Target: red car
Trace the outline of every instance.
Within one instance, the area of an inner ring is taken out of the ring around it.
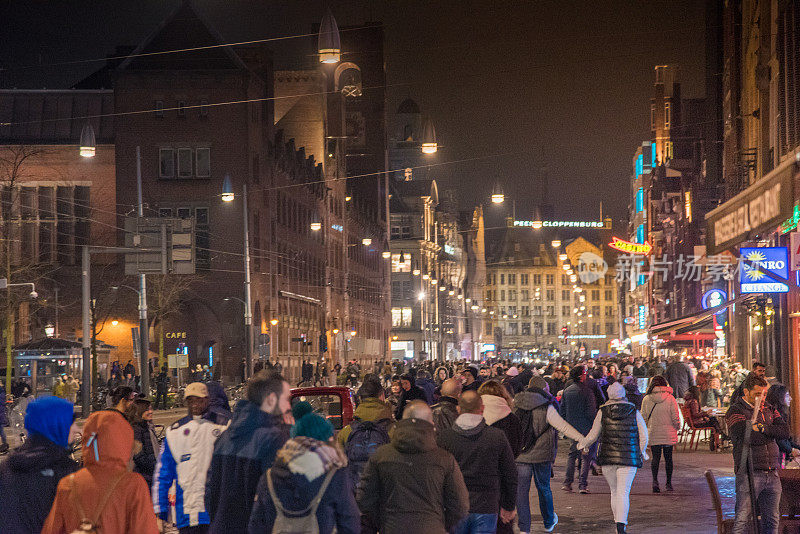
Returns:
[[[323,416],[331,422],[336,431],[340,430],[352,422],[354,415],[355,404],[351,388],[344,386],[323,386],[319,387],[313,387],[295,388],[291,390],[291,400],[292,404],[301,400],[309,402],[317,413]]]

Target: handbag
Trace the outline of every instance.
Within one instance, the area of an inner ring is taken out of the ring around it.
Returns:
[[[98,522],[100,517],[116,487],[128,471],[123,471],[116,476],[107,491],[101,493],[103,496],[99,506],[95,508],[95,512],[91,518],[84,512],[76,494],[75,479],[74,474],[70,474],[70,496],[78,515],[81,519],[78,527],[70,534],[99,534],[101,531]]]

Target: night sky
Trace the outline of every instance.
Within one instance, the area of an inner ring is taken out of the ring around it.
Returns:
[[[704,8],[701,0],[570,1],[566,0],[363,0],[328,2],[340,26],[355,25],[371,20],[385,23],[390,115],[404,98],[413,97],[434,122],[442,148],[437,156],[439,162],[475,158],[481,160],[437,167],[434,175],[442,188],[456,188],[464,208],[484,201],[491,226],[506,207],[493,207],[487,202],[493,183],[500,182],[508,198],[517,198],[517,218],[528,218],[541,195],[541,177],[548,174],[551,199],[559,219],[597,219],[602,201],[604,212],[615,218],[615,225],[626,216],[631,159],[636,146],[649,137],[649,108],[654,64],[673,63],[680,65],[683,98],[704,96]],[[68,87],[103,64],[95,62],[66,66],[51,65],[63,61],[103,58],[118,45],[138,45],[177,4],[176,0],[145,0],[39,1],[3,0],[0,11],[0,83],[4,87],[35,88]],[[195,0],[196,4],[227,42],[306,33],[322,18],[324,2],[296,0]],[[309,43],[295,39],[276,47],[276,68],[293,68],[308,63]]]

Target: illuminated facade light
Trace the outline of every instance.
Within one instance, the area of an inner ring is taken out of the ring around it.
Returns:
[[[504,202],[504,194],[502,193],[493,193],[491,196],[491,202],[495,204],[500,204]]]
[[[339,29],[335,19],[328,8],[321,22],[320,27],[318,41],[318,46],[319,62],[327,64],[334,64],[340,62],[341,49]]]
[[[561,262],[567,261],[568,257],[569,256],[565,253],[562,253],[561,255],[560,253],[558,257]]]
[[[230,175],[226,173],[223,180],[223,184],[222,193],[221,197],[223,202],[230,202],[234,200],[235,194],[234,194],[231,180]]]
[[[422,291],[418,293],[418,300],[422,301],[423,300],[425,299],[425,292],[422,292]]]
[[[561,241],[559,240],[554,240],[550,243],[553,248],[557,248],[561,246]]]
[[[270,320],[270,324],[273,326],[274,326],[278,325],[279,321],[277,318],[274,318]]]
[[[370,238],[363,238],[362,240],[362,244],[365,246],[370,246],[372,243],[372,239]]]
[[[420,270],[418,269],[414,269],[412,273],[415,276],[419,276],[420,274]]]
[[[382,257],[385,259],[390,259],[391,257],[391,252],[389,251],[383,251],[382,253]]]
[[[119,323],[119,321],[117,320],[112,320],[111,322],[112,326],[117,326]]]
[[[79,152],[80,156],[87,158],[94,157],[96,152],[96,147],[95,134],[92,125],[88,123],[83,126],[80,139]]]
[[[321,230],[322,224],[321,226],[321,222],[317,221],[314,221],[310,223],[310,229],[313,231],[317,231]]]
[[[421,151],[425,154],[435,154],[438,150],[438,144],[436,140],[436,135],[434,126],[430,119],[426,119],[423,125],[421,141]]]

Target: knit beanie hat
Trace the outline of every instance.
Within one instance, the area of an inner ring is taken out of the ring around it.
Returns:
[[[607,391],[609,399],[626,399],[626,391],[624,387],[619,382],[615,382],[608,387]]]
[[[292,412],[295,419],[295,424],[292,428],[291,433],[291,437],[303,436],[312,438],[326,443],[334,434],[334,429],[331,423],[323,417],[313,412],[312,406],[307,401],[299,401],[292,408]]]

